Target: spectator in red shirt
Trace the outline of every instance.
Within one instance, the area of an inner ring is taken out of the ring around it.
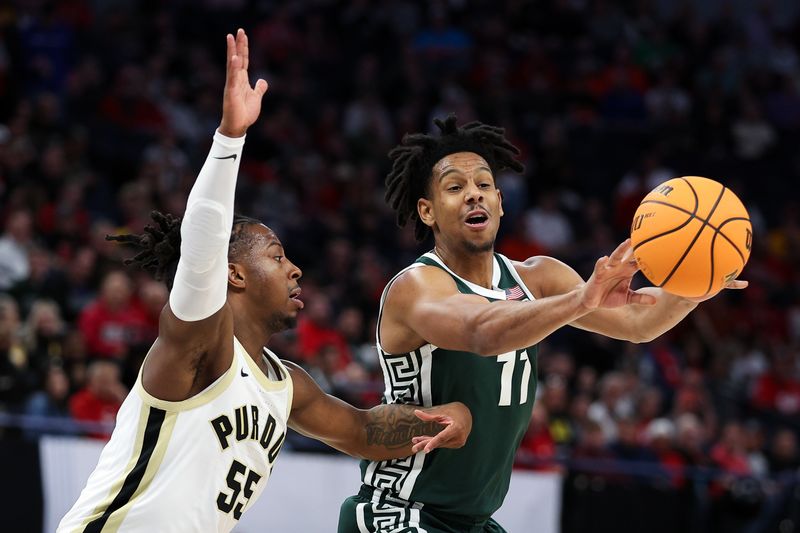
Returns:
[[[755,407],[762,410],[774,411],[788,417],[795,417],[800,414],[800,382],[798,378],[793,356],[787,352],[773,356],[770,370],[759,378],[754,387],[752,398],[752,402]]]
[[[546,408],[540,403],[535,403],[529,426],[516,453],[515,466],[537,470],[558,470],[558,465],[555,464],[556,446],[549,427],[549,417]]]
[[[93,431],[88,434],[95,438],[109,439],[116,416],[128,392],[120,380],[120,370],[117,364],[111,361],[97,360],[90,365],[87,372],[87,384],[70,399],[69,407],[71,416],[78,421],[109,423],[107,431]]]
[[[729,422],[723,427],[721,439],[712,449],[710,454],[712,461],[718,465],[721,469],[728,473],[741,476],[751,474],[751,470],[746,451],[745,444],[744,433],[742,427],[738,422]]]
[[[318,293],[308,302],[304,314],[298,322],[297,332],[299,355],[304,363],[312,363],[324,349],[327,353],[327,367],[333,371],[340,371],[345,369],[351,361],[349,349],[346,339],[334,326],[331,319],[332,313],[330,301],[324,294]],[[334,350],[337,354],[332,363],[330,352]]]
[[[498,251],[508,257],[520,258],[537,256],[545,253],[545,248],[539,243],[529,237],[526,233],[525,217],[519,216],[513,221],[514,230],[506,234],[500,241],[498,245]]]
[[[119,271],[113,271],[106,275],[102,283],[99,297],[83,310],[79,319],[79,327],[86,341],[89,354],[95,357],[124,359],[130,347],[146,341],[145,336],[148,329],[148,322],[146,314],[134,300],[132,282],[127,275]]]

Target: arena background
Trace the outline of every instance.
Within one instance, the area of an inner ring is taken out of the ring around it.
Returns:
[[[514,485],[507,501],[517,531],[781,532],[800,531],[798,430],[800,426],[800,206],[797,189],[800,172],[800,3],[792,0],[723,0],[383,1],[113,0],[13,1],[0,4],[0,503],[3,531],[24,532],[53,528],[44,510],[53,506],[53,484],[77,465],[44,445],[96,449],[113,423],[113,410],[132,384],[166,298],[166,288],[139,272],[120,269],[130,251],[103,240],[106,234],[141,230],[153,208],[179,213],[220,118],[225,34],[243,26],[251,37],[251,74],[271,82],[260,119],[249,131],[237,190],[238,211],[261,219],[280,235],[292,260],[302,267],[306,309],[298,329],[273,340],[272,349],[306,367],[325,389],[360,406],[376,404],[383,386],[372,342],[378,298],[387,279],[431,244],[416,245],[411,232],[398,230],[382,198],[388,151],[405,132],[431,129],[432,119],[454,111],[462,122],[476,119],[504,126],[528,166],[524,176],[497,175],[506,209],[497,248],[516,260],[541,253],[558,257],[587,275],[594,261],[626,237],[634,208],[652,186],[672,176],[703,175],[722,181],[746,201],[754,226],[753,254],[743,276],[751,287],[704,303],[674,331],[651,343],[635,346],[564,328],[541,344],[537,406],[518,458],[515,484],[556,479],[540,496]],[[344,460],[319,444],[292,434],[262,502],[322,485]],[[295,531],[333,531],[336,508],[322,527],[297,525]],[[535,506],[549,497],[554,494],[552,525]],[[358,490],[354,465],[347,493]]]

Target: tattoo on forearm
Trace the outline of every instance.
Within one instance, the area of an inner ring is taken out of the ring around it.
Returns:
[[[369,422],[365,425],[367,445],[374,446],[382,446],[388,449],[401,448],[411,444],[411,439],[416,436],[425,435],[433,436],[439,433],[444,426],[435,422],[426,422],[416,417],[413,411],[419,406],[380,406],[373,409],[369,413]]]

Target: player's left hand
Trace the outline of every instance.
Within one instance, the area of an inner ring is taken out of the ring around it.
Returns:
[[[723,290],[728,289],[740,290],[745,288],[749,285],[749,281],[741,280],[736,279],[729,282],[719,291],[700,297],[693,298],[689,297],[685,298],[686,300],[697,303],[701,303],[714,297],[718,294]]]
[[[428,422],[434,422],[446,426],[436,436],[423,435],[412,438],[412,452],[417,453],[421,451],[428,453],[437,448],[459,448],[465,445],[472,428],[472,416],[470,411],[462,402],[454,402],[424,410],[414,410],[415,415],[422,420]]]
[[[223,115],[219,129],[222,134],[231,137],[242,137],[246,132],[248,127],[254,123],[260,114],[262,98],[269,86],[264,79],[258,79],[255,86],[251,87],[248,76],[249,58],[249,46],[247,36],[243,29],[239,29],[235,36],[227,34],[227,59],[226,80],[223,97]]]

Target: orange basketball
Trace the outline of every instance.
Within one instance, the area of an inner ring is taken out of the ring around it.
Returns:
[[[702,177],[691,176],[672,179],[662,183],[645,196],[635,214],[631,228],[631,237],[634,255],[642,272],[652,283],[668,292],[685,297],[699,297],[717,292],[729,281],[737,278],[749,258],[752,242],[752,228],[747,210],[735,194],[719,182]]]

